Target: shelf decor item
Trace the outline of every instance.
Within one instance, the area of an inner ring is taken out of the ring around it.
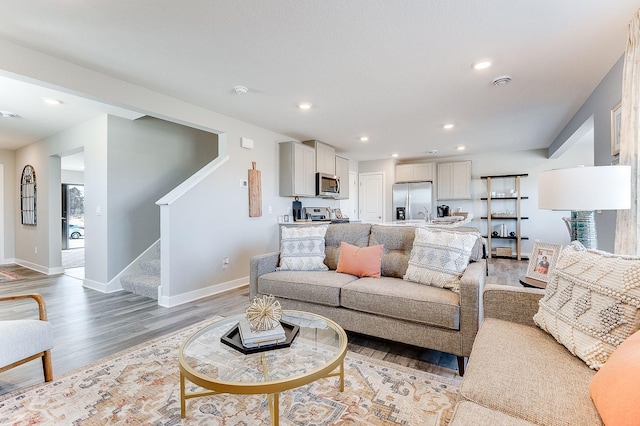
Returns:
[[[620,140],[621,118],[621,111],[622,113],[621,105],[620,101],[611,111],[611,155],[614,156],[619,154],[620,150]]]
[[[538,174],[538,205],[539,209],[556,210],[571,210],[571,217],[563,219],[567,225],[571,240],[579,240],[584,247],[597,249],[597,238],[595,218],[595,210],[625,210],[630,208],[631,202],[631,171],[630,166],[615,165],[611,166],[580,167],[545,171]]]
[[[556,263],[562,246],[558,244],[535,242],[529,262],[527,270],[526,277],[541,281],[548,283],[548,278]]]
[[[271,295],[266,295],[261,298],[256,297],[251,301],[246,313],[246,317],[250,325],[251,331],[256,332],[270,330],[275,328],[280,324],[280,320],[282,317],[282,308],[279,302]]]

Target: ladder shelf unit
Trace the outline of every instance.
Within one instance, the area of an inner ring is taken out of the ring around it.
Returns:
[[[528,176],[528,174],[511,174],[505,175],[481,176],[481,179],[486,180],[487,192],[487,197],[481,197],[481,201],[486,201],[487,215],[480,218],[487,221],[487,234],[484,236],[487,240],[487,252],[489,258],[496,257],[503,257],[514,258],[518,260],[522,260],[522,250],[521,246],[522,240],[528,240],[528,237],[522,235],[522,221],[530,218],[522,216],[522,210],[521,201],[529,198],[521,195],[521,179]],[[503,193],[498,194],[492,188],[492,183],[500,179],[512,179],[515,183],[515,187],[509,194]],[[515,255],[507,256],[500,255],[494,246],[493,239],[502,241],[515,242]],[[497,236],[492,235],[494,221],[504,225],[515,222],[515,231],[511,231],[510,233]],[[500,214],[494,213],[493,208],[494,203],[504,208],[506,204],[515,203],[515,214]]]

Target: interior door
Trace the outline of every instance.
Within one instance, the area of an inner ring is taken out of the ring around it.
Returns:
[[[384,195],[383,191],[384,175],[381,171],[374,173],[363,173],[359,175],[360,186],[359,197],[359,206],[360,218],[363,222],[374,223],[380,223],[384,221]]]

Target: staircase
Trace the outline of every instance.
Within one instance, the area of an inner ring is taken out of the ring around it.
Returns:
[[[161,264],[159,244],[156,249],[150,250],[137,264],[137,270],[131,271],[127,274],[120,277],[120,282],[123,289],[132,293],[157,300],[158,298],[158,288],[161,284]]]

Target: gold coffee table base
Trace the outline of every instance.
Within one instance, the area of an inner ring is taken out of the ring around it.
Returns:
[[[347,348],[347,336],[343,329],[336,323],[324,317],[308,313],[300,313],[318,318],[326,322],[335,333],[338,340],[335,356],[319,368],[297,376],[275,379],[269,379],[269,368],[266,355],[269,352],[260,352],[260,358],[264,380],[259,382],[227,382],[196,372],[185,359],[184,350],[196,336],[210,328],[215,327],[217,323],[212,325],[190,337],[182,347],[179,354],[181,418],[186,418],[186,401],[190,399],[227,393],[232,394],[265,394],[268,398],[271,425],[279,425],[279,394],[284,391],[293,389],[313,382],[322,378],[339,377],[339,384],[340,392],[344,392],[344,359]],[[186,393],[186,379],[194,384],[208,390],[202,392]],[[238,356],[246,356],[239,353]],[[288,349],[277,349],[277,351]]]

